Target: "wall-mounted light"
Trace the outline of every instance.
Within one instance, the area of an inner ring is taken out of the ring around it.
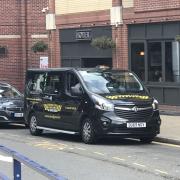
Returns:
[[[144,51],[140,51],[139,54],[140,56],[144,56],[145,54],[145,52]]]

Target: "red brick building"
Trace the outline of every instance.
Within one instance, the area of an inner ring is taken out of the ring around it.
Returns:
[[[45,27],[45,16],[41,10],[49,5],[47,0],[19,0],[21,1],[13,0],[0,0],[0,14],[1,12],[0,24],[0,80],[4,80],[12,84],[18,88],[23,91],[24,77],[25,72],[28,67],[35,67],[39,66],[39,56],[47,56],[47,52],[43,53],[33,53],[31,50],[32,45],[37,41],[43,40],[43,41],[47,42],[47,33]]]
[[[83,10],[84,6],[82,4],[74,3],[75,8],[74,9],[67,6],[67,1],[61,0],[61,7],[59,6],[58,1],[55,1],[56,11],[56,24],[57,28],[56,33],[56,47],[59,43],[60,51],[56,56],[56,62],[63,66],[75,66],[88,67],[102,63],[123,69],[129,69],[137,73],[147,86],[152,94],[159,100],[161,104],[176,105],[180,105],[180,100],[176,97],[180,97],[180,51],[178,38],[180,34],[180,0],[153,0],[149,1],[139,0],[111,0],[111,7],[109,7],[108,0],[105,2],[107,6],[104,5],[104,9],[97,8],[99,1],[94,2],[95,6],[94,11],[89,2],[89,11]],[[112,37],[117,47],[110,52],[108,50],[104,50],[97,52],[93,51],[91,46],[88,47],[88,41],[85,42],[80,40],[75,37],[80,31],[81,35],[84,32],[90,34],[92,39],[99,36],[99,30],[108,37],[110,32]],[[101,57],[107,60],[105,61],[100,61]],[[114,14],[120,17],[113,17]],[[84,53],[88,51],[89,53]]]
[[[48,13],[55,13],[56,21],[56,30],[49,31],[49,67],[71,66],[90,67],[100,64],[104,64],[123,69],[129,69],[137,73],[147,86],[152,94],[159,100],[161,104],[176,105],[180,105],[180,101],[178,97],[180,96],[180,50],[179,46],[180,32],[180,0],[152,0],[148,1],[140,0],[108,0],[104,1],[98,0],[92,0],[86,3],[82,0],[75,1],[65,0],[40,0],[34,1],[30,0],[24,5],[25,0],[20,1],[20,7],[18,1],[11,0],[17,8],[13,14],[8,13],[10,19],[17,19],[9,22],[10,26],[5,26],[7,20],[0,19],[2,27],[0,30],[2,34],[7,35],[12,34],[21,36],[21,38],[2,39],[0,39],[0,45],[9,45],[8,56],[0,59],[2,65],[1,68],[0,78],[7,78],[18,87],[22,87],[22,78],[27,67],[39,67],[39,56],[46,56],[48,52],[41,54],[35,54],[31,51],[31,47],[34,41],[41,40],[38,38],[43,38],[46,42],[48,41],[45,28],[45,15],[40,11],[45,7],[49,7]],[[116,49],[97,50],[90,45],[92,40],[101,36],[106,36],[112,38],[116,44]],[[7,2],[3,0],[1,8],[4,13],[8,11],[5,7],[8,7]],[[15,43],[16,47],[7,44],[9,43]],[[10,47],[15,47],[10,51]],[[23,46],[23,51],[20,50]],[[10,25],[14,31],[11,30]]]

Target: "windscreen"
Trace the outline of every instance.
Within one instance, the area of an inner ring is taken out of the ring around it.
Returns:
[[[80,73],[88,89],[92,92],[99,94],[121,93],[139,93],[145,90],[134,74],[130,72],[114,71],[106,72],[80,71]]]
[[[11,87],[4,86],[0,86],[0,98],[14,98],[22,96],[21,95],[15,88]]]

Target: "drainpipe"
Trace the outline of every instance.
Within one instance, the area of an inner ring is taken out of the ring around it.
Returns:
[[[49,0],[48,5],[48,11],[46,15],[46,29],[48,32],[48,39],[49,55],[49,67],[53,67],[53,64],[55,64],[55,44],[54,46],[55,40],[55,32],[52,30],[56,30],[55,19],[55,0]]]
[[[27,7],[26,3],[27,4],[26,0],[21,0],[20,3],[22,4],[20,4],[21,6],[20,11],[21,17],[20,15],[21,31],[21,46],[22,52],[21,50],[22,54],[22,67],[21,65],[22,69],[21,72],[22,76],[21,74],[22,80],[22,90],[24,87],[25,75],[28,67],[28,63],[27,46]]]
[[[123,12],[122,11],[123,9],[122,4],[122,0],[112,0],[112,6],[110,15],[111,15],[112,34],[113,40],[115,41],[116,47],[113,51],[113,67],[118,68],[119,68],[119,58],[120,54],[118,54],[120,49],[120,44],[117,42],[120,42],[122,38],[122,32],[121,27],[123,24],[123,20],[122,16]]]

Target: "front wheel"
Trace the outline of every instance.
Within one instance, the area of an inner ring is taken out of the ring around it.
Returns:
[[[83,142],[87,144],[90,144],[95,143],[96,140],[95,131],[92,121],[88,118],[87,118],[83,121],[82,126],[82,131],[81,133]]]
[[[35,136],[37,136],[41,134],[42,132],[42,130],[38,129],[37,128],[37,118],[35,114],[33,112],[30,117],[29,125],[30,131],[31,134]]]

